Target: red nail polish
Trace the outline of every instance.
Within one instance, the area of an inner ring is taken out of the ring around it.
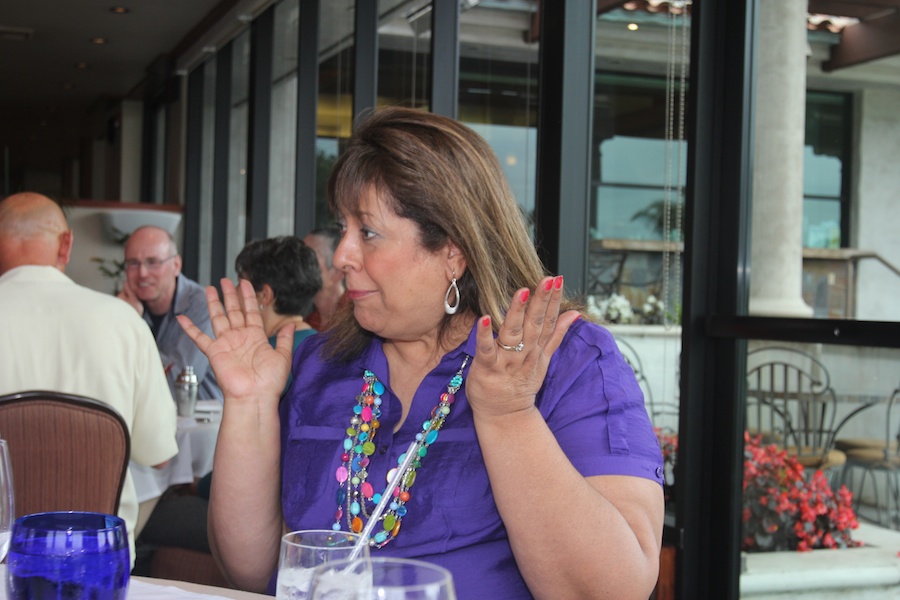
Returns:
[[[522,292],[521,297],[521,302],[523,303],[527,302],[528,299],[530,295],[530,291],[526,289]]]
[[[485,327],[489,327],[490,325],[490,317],[484,317],[482,320],[482,326]]]
[[[563,286],[563,276],[557,276],[554,281],[556,289],[561,289]]]
[[[550,279],[546,281],[544,285],[544,289],[547,291],[551,290],[553,283],[553,281],[554,280]]]

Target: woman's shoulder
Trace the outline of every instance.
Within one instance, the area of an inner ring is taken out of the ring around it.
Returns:
[[[579,319],[571,326],[552,359],[548,371],[548,377],[570,380],[593,373],[604,372],[609,376],[620,371],[624,360],[613,335],[608,329],[594,322],[584,319]]]
[[[602,353],[605,353],[617,350],[617,346],[614,337],[610,331],[604,327],[594,322],[584,318],[580,318],[571,325],[566,335],[561,344],[561,348],[566,347],[574,349],[592,347],[598,350]]]

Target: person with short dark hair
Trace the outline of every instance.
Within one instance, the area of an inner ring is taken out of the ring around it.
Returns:
[[[264,331],[274,347],[277,333],[286,324],[294,324],[293,350],[309,336],[318,332],[304,318],[313,311],[315,295],[323,288],[317,253],[296,236],[282,236],[267,239],[251,241],[244,247],[235,260],[235,269],[239,278],[248,280],[253,285]]]

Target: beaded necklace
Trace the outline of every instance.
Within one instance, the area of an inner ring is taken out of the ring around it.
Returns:
[[[339,484],[336,496],[337,508],[332,530],[341,531],[341,519],[345,517],[350,531],[358,533],[364,529],[363,517],[369,518],[371,508],[377,506],[384,494],[392,494],[393,498],[380,518],[382,528],[369,539],[369,545],[380,549],[398,535],[403,517],[407,514],[407,504],[411,497],[409,490],[415,482],[417,472],[430,446],[437,440],[439,431],[450,413],[455,397],[464,380],[463,372],[471,357],[466,355],[458,371],[449,381],[446,392],[440,395],[439,402],[432,411],[430,418],[423,423],[422,431],[416,435],[416,455],[400,479],[400,484],[392,490],[385,489],[382,493],[376,493],[371,483],[367,481],[370,460],[376,449],[374,439],[380,426],[382,396],[386,388],[368,368],[363,373],[364,384],[353,408],[353,413],[343,444],[342,462],[335,474]],[[398,466],[388,472],[386,479],[390,482]],[[398,465],[403,463],[406,452],[397,459]]]

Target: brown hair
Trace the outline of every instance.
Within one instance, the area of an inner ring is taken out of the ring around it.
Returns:
[[[522,216],[497,159],[487,142],[466,126],[452,119],[415,109],[396,107],[385,107],[363,115],[333,168],[327,187],[329,206],[333,213],[358,216],[361,195],[371,186],[397,215],[415,221],[420,233],[420,244],[427,251],[436,252],[452,240],[466,258],[467,270],[458,278],[460,305],[457,315],[445,315],[438,338],[446,338],[454,319],[462,315],[490,315],[495,331],[503,322],[504,314],[515,291],[523,287],[533,289],[545,274]],[[365,347],[372,335],[355,322],[350,304],[338,315],[325,354],[343,358],[355,356]]]

